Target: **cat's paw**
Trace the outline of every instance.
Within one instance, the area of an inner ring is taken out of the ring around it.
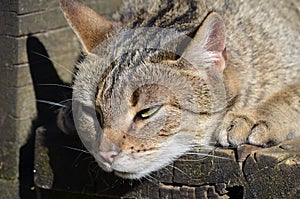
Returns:
[[[223,146],[237,146],[244,143],[252,144],[253,145],[266,147],[268,146],[275,145],[277,141],[276,135],[273,130],[273,124],[265,118],[262,118],[261,117],[250,111],[241,113],[230,112],[225,116],[220,133],[218,139],[219,144]]]

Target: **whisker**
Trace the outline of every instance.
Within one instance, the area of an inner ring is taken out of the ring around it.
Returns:
[[[39,86],[56,86],[64,88],[72,89],[72,87],[67,85],[59,84],[36,84]]]
[[[71,74],[73,74],[73,72],[68,69],[64,66],[58,63],[57,61],[53,60],[46,56],[40,53],[34,51],[30,51],[33,53],[47,59],[52,62],[56,64],[64,70],[70,73]]]
[[[157,184],[158,180],[149,174],[145,176],[144,177],[144,178],[153,184],[155,185],[159,184],[158,183]]]
[[[155,180],[151,179],[148,175],[147,177],[144,177],[147,181],[154,185],[157,185],[158,184]]]
[[[138,179],[139,183],[142,185],[144,185],[142,180],[140,179]]]
[[[120,183],[122,179],[120,178],[116,178],[114,182],[112,184],[106,183],[108,186],[111,186],[105,190],[102,191],[104,191],[112,189],[118,186]],[[122,182],[124,182],[123,180]]]
[[[168,165],[162,169],[166,170],[168,173],[172,174],[173,173],[170,169],[166,168],[171,165]]]
[[[199,153],[188,153],[186,154],[194,155],[205,156],[202,158],[201,159],[205,158],[210,157],[221,159],[230,160],[234,160],[231,158],[223,157],[209,154]],[[195,161],[194,160],[191,160],[191,161]],[[197,161],[199,160],[195,160],[196,161]],[[189,161],[188,159],[187,161]]]
[[[174,169],[178,171],[184,175],[189,178],[190,176],[182,170],[175,166],[171,164],[172,165],[167,165]]]
[[[91,154],[86,150],[80,149],[67,146],[64,146],[64,148],[70,149],[76,151],[82,152],[84,153]]]
[[[91,174],[95,171],[100,171],[98,169],[100,168],[98,164],[95,160],[96,159],[92,160],[89,164],[88,168],[88,172],[90,173],[91,177],[95,176]]]
[[[64,105],[59,103],[49,101],[45,100],[36,100],[37,102],[51,105],[55,106],[64,107],[68,107]]]
[[[86,157],[82,160],[94,160],[93,163],[96,163],[97,164],[97,163],[94,158],[91,154],[88,155],[91,155]],[[83,153],[85,153],[84,151]],[[98,166],[99,165],[97,165],[97,166]],[[95,168],[96,168],[96,167],[95,166]]]
[[[68,99],[60,101],[59,103],[64,103],[74,100],[72,98],[70,99]]]
[[[73,165],[73,166],[77,167],[79,165],[80,161],[80,159],[84,153],[85,152],[80,151],[82,152],[80,153],[79,154],[75,159]]]

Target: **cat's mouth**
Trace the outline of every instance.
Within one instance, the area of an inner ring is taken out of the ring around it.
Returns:
[[[139,174],[138,176],[138,173],[130,172],[121,171],[117,170],[115,170],[113,171],[116,176],[123,178],[129,179],[133,179],[138,178]]]
[[[98,162],[98,164],[103,170],[107,172],[111,172],[115,174],[116,176],[126,179],[136,179],[141,177],[141,173],[140,175],[139,172],[132,172],[120,170],[117,169],[112,167],[111,165],[107,164],[103,164],[103,162]]]

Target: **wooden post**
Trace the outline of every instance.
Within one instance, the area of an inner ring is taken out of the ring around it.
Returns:
[[[55,118],[55,112],[56,108],[50,105],[46,105],[44,101],[59,102],[71,93],[69,91],[53,84],[67,85],[72,82],[72,77],[74,70],[74,65],[80,58],[80,46],[73,32],[67,24],[59,7],[57,0],[0,0],[0,94],[0,194],[1,198],[32,198],[35,194],[33,185],[33,147],[34,137],[33,132],[36,127],[42,125],[49,125]],[[86,1],[91,6],[104,15],[109,15],[113,12],[112,9],[119,5],[117,0],[100,2],[96,0]]]

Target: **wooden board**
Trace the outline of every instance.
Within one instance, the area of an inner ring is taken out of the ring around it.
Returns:
[[[35,184],[40,188],[61,191],[66,191],[72,193],[90,194],[101,197],[107,196],[129,198],[196,198],[274,198],[300,198],[300,139],[291,140],[270,148],[259,148],[248,145],[244,145],[235,150],[227,149],[217,149],[211,152],[207,156],[193,155],[185,155],[171,165],[154,173],[149,177],[140,181],[124,180],[104,172],[98,167],[93,158],[88,154],[79,150],[85,150],[82,146],[78,137],[67,136],[55,129],[49,129],[39,128],[36,134],[35,169]]]

